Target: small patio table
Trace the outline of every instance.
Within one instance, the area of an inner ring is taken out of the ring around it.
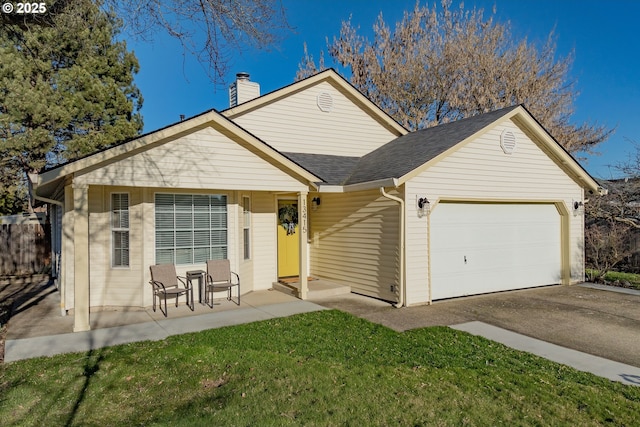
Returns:
[[[203,302],[204,288],[205,281],[204,278],[207,271],[201,270],[186,271],[186,276],[190,286],[192,286],[192,279],[198,279],[198,283],[199,293],[198,291],[199,299],[199,303],[203,305],[206,304]]]

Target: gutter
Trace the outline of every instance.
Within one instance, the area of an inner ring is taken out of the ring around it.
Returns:
[[[398,202],[400,206],[400,229],[399,246],[400,251],[399,287],[400,285],[399,294],[399,301],[393,305],[396,309],[405,306],[404,298],[405,292],[404,266],[405,250],[405,204],[403,199],[389,194],[385,192],[384,187],[380,187],[380,192],[383,197]]]
[[[32,200],[38,200],[43,202],[60,206],[64,208],[64,202],[48,198],[42,196],[38,196],[35,191],[38,187],[39,175],[36,171],[32,173],[28,173],[29,195]]]
[[[344,185],[332,185],[324,184],[320,183],[318,190],[319,192],[338,193],[344,193],[348,192],[368,190],[377,188],[382,187],[398,187],[398,178],[386,178],[377,180],[360,183]]]

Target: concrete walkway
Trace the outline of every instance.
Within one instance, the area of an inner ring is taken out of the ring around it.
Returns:
[[[326,309],[325,308],[309,302],[299,300],[297,301],[251,307],[186,317],[172,318],[74,333],[68,333],[20,339],[7,340],[5,344],[5,362],[72,352],[84,352],[104,347],[146,340],[158,341],[170,336],[247,323]]]
[[[498,342],[517,350],[528,352],[552,361],[570,366],[578,370],[592,373],[596,375],[626,384],[640,386],[640,368],[609,360],[596,356],[563,347],[493,326],[482,322],[475,321],[462,324],[450,326],[454,329],[466,332]]]

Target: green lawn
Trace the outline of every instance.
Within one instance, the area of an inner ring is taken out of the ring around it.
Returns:
[[[172,337],[163,342],[148,342],[111,347],[86,354],[71,354],[12,363],[0,366],[0,424],[41,426],[198,425],[235,426],[318,425],[386,426],[489,425],[637,425],[640,419],[640,387],[626,386],[568,368],[478,337],[439,326],[400,333],[344,313],[332,310]]]

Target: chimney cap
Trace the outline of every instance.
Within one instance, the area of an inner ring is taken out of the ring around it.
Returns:
[[[250,74],[247,72],[240,72],[236,74],[237,79],[242,80],[249,80]]]

